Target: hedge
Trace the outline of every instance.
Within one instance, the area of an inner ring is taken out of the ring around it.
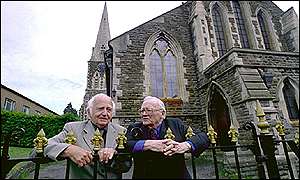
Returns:
[[[48,139],[59,133],[62,130],[65,123],[73,121],[78,121],[81,119],[77,115],[69,113],[62,115],[28,115],[24,113],[20,112],[12,112],[1,110],[1,145],[3,145],[3,139],[4,135],[10,134],[11,136],[10,142],[10,146],[27,147],[33,147],[33,141],[42,127],[44,131],[47,139]]]

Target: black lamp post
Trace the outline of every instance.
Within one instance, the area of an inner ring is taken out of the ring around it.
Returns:
[[[112,49],[111,47],[106,51],[104,53],[104,59],[106,67],[106,79],[107,95],[111,97],[112,97],[112,79],[113,81],[112,77],[113,65],[113,61],[112,63],[113,59]]]
[[[116,90],[114,88],[112,91],[112,97],[115,98],[116,96]]]

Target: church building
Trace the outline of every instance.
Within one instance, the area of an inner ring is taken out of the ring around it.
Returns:
[[[259,123],[256,108],[257,102],[259,102],[265,114],[265,118],[270,127],[271,132],[276,133],[275,125],[277,121],[281,121],[285,126],[287,138],[299,137],[299,19],[293,8],[283,11],[271,1],[187,1],[179,6],[132,29],[112,39],[110,33],[107,4],[105,3],[98,33],[88,65],[87,84],[80,112],[81,119],[87,119],[86,105],[89,99],[97,93],[105,93],[113,98],[116,105],[116,110],[113,120],[125,126],[140,119],[138,111],[145,96],[149,95],[158,97],[166,104],[167,116],[180,117],[188,126],[207,132],[209,127],[213,128],[217,134],[217,145],[230,145],[229,130],[234,127],[239,135],[238,144],[249,143],[249,133],[242,127],[248,122]],[[244,172],[248,173],[257,167],[251,163],[249,158],[244,158],[244,164],[248,164]]]
[[[187,1],[181,5],[130,30],[112,39],[110,33],[107,4],[110,2],[105,3],[98,33],[88,65],[87,84],[80,113],[81,117],[85,120],[87,101],[94,95],[98,93],[106,93],[112,97],[116,105],[116,112],[114,120],[125,126],[132,122],[140,120],[138,111],[145,96],[149,95],[158,97],[166,104],[167,115],[180,117],[193,128],[198,128],[206,132],[210,125],[214,128],[218,135],[220,145],[225,145],[229,142],[227,134],[231,126],[235,127],[239,133],[241,141],[246,138],[247,134],[243,132],[242,127],[247,121],[258,122],[256,115],[256,102],[259,101],[265,114],[267,121],[272,128],[277,120],[281,120],[290,132],[291,137],[295,135],[292,130],[299,127],[299,19],[293,8],[283,11],[271,1]]]

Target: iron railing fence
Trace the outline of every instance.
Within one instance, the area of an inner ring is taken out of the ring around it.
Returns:
[[[299,164],[299,135],[295,134],[295,139],[291,140],[286,140],[285,137],[283,124],[279,122],[275,125],[281,139],[276,139],[274,135],[269,132],[269,127],[268,123],[264,118],[264,114],[259,104],[257,107],[257,116],[260,121],[256,124],[251,121],[248,122],[243,125],[243,129],[251,131],[253,141],[249,144],[245,145],[241,145],[237,144],[238,140],[238,133],[235,127],[230,127],[228,135],[231,139],[232,144],[224,146],[217,145],[217,135],[212,126],[209,126],[207,134],[210,140],[210,145],[206,151],[211,151],[213,160],[216,180],[220,178],[218,164],[220,162],[217,158],[217,150],[226,151],[230,151],[234,153],[234,161],[239,180],[245,177],[242,177],[238,148],[250,149],[255,157],[257,172],[257,176],[264,179],[268,178],[273,179],[280,179],[278,164],[275,153],[279,145],[282,144],[290,179],[299,178],[299,170],[297,176],[295,176],[295,167],[293,167],[290,159],[289,152],[295,153],[298,162]],[[9,148],[10,135],[4,135],[4,142],[1,156],[1,177],[4,179],[10,170],[19,162],[31,161],[35,163],[34,180],[39,178],[40,165],[46,163],[53,162],[53,160],[43,156],[43,150],[47,143],[48,142],[42,129],[34,140],[35,149],[37,153],[35,157],[15,158],[10,158],[8,154]],[[106,167],[108,165],[99,161],[98,153],[97,153],[101,146],[99,138],[94,138],[100,134],[97,130],[93,139],[94,150],[93,161],[95,163],[94,168],[94,173],[93,178],[97,180],[97,163],[102,163],[105,175],[107,178]],[[126,141],[125,135],[123,131],[117,138],[118,145],[117,146],[117,153],[113,158],[122,158],[133,155],[124,151],[124,145]],[[191,154],[192,174],[194,179],[198,179],[197,175],[195,161],[195,157]],[[71,131],[67,136],[65,142],[71,144],[75,144],[74,135]],[[195,115],[187,115],[183,116],[175,116],[187,121],[189,121],[198,117]],[[67,159],[67,166],[66,168],[65,179],[69,179],[70,163],[71,159]],[[130,116],[131,120],[136,120],[138,116]],[[117,119],[126,119],[126,116],[121,116]],[[192,132],[191,134],[186,137],[192,136]]]

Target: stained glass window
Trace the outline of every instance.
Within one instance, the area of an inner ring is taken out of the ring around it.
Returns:
[[[225,43],[225,39],[224,30],[222,23],[222,18],[221,10],[218,4],[215,4],[212,10],[212,14],[213,22],[217,44],[219,55],[219,57],[223,56],[226,52],[227,51]]]
[[[299,111],[297,103],[295,97],[295,90],[293,86],[291,84],[288,79],[285,79],[284,82],[283,92],[289,116],[289,118],[294,120],[299,119]]]
[[[270,50],[271,49],[270,47],[270,43],[269,38],[270,38],[268,34],[270,33],[267,30],[266,24],[264,19],[263,16],[262,11],[259,11],[258,15],[257,16],[259,23],[261,31],[262,34],[265,47],[266,50]]]
[[[163,39],[160,39],[155,42],[155,46],[153,50],[150,55],[150,73],[151,87],[151,91],[153,96],[162,97],[173,97],[178,94],[177,71],[177,64],[175,56],[172,51],[167,41]]]
[[[232,1],[233,5],[234,12],[236,21],[238,28],[239,35],[240,37],[240,41],[243,49],[244,48],[248,48],[250,47],[248,41],[247,33],[246,32],[245,25],[244,21],[242,17],[240,5],[238,1]]]

